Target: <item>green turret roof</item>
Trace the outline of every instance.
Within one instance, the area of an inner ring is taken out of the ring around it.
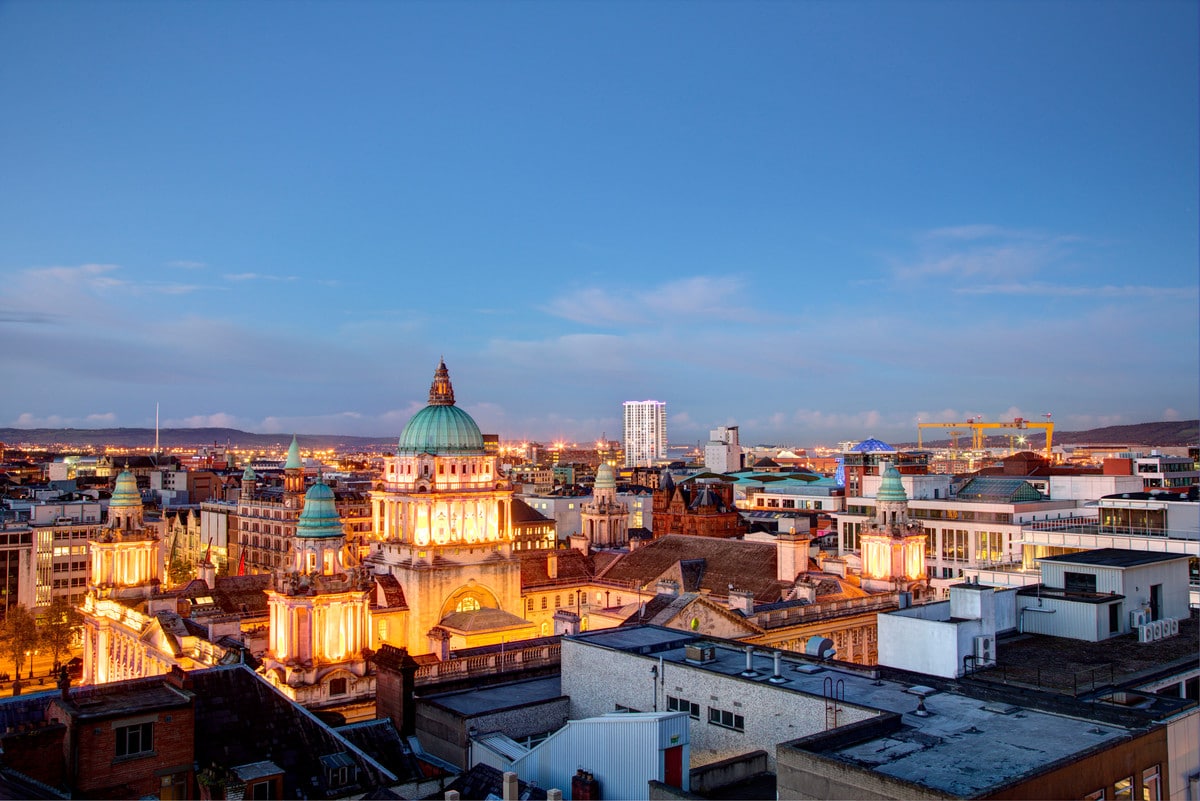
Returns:
[[[894,465],[889,463],[884,471],[881,483],[876,495],[876,501],[905,502],[909,499],[902,484],[900,474]]]
[[[257,480],[257,477],[254,471],[250,465],[247,465],[243,473],[242,478],[242,482],[252,482]]]
[[[331,538],[344,536],[343,526],[335,504],[334,491],[319,479],[306,493],[304,505],[297,524],[297,537],[314,538]]]
[[[287,459],[284,466],[285,469],[299,469],[303,467],[301,460],[297,437],[294,435],[288,450]]]
[[[124,470],[117,476],[110,502],[110,508],[123,508],[142,507],[141,493],[138,489],[135,476],[130,471]]]

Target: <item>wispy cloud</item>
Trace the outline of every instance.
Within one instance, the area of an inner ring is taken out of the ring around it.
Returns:
[[[972,295],[1017,295],[1040,296],[1119,298],[1137,297],[1160,298],[1195,298],[1200,292],[1200,286],[1175,287],[1146,285],[1126,285],[1076,286],[1038,282],[1012,283],[957,287],[951,290],[957,294]]]
[[[654,325],[699,319],[736,319],[745,315],[747,310],[738,306],[738,297],[742,290],[742,280],[729,276],[697,276],[639,289],[617,291],[595,287],[584,288],[552,299],[544,308],[547,313],[576,322],[601,326],[616,325]]]
[[[236,282],[255,281],[286,282],[296,281],[300,278],[294,275],[286,276],[280,276],[264,274],[252,272],[225,274],[223,277],[227,280]]]
[[[117,423],[118,418],[115,412],[93,413],[82,416],[67,416],[55,414],[40,416],[30,412],[22,412],[12,423],[15,427],[26,428],[82,427],[86,428],[111,427]]]
[[[198,270],[205,269],[208,265],[205,263],[200,261],[184,260],[167,261],[166,266],[177,269],[192,270]]]
[[[913,238],[917,251],[915,255],[891,258],[894,277],[903,281],[918,281],[932,279],[1002,279],[1037,274],[1068,256],[1070,246],[1081,241],[1080,237],[1068,234],[1058,234],[1029,229],[1015,229],[992,224],[970,224],[937,228],[917,233]]]

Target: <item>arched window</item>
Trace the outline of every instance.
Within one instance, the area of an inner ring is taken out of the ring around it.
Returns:
[[[459,602],[456,607],[456,612],[466,612],[479,610],[481,607],[479,602],[473,595],[465,595]]]

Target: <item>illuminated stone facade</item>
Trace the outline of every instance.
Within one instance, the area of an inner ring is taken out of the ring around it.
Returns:
[[[908,518],[908,499],[896,467],[888,463],[883,472],[883,478],[876,496],[876,516],[874,522],[859,536],[862,559],[862,587],[870,591],[913,590],[919,594],[925,579],[925,535],[919,522]]]
[[[615,477],[612,467],[606,463],[601,463],[597,469],[592,500],[581,505],[580,512],[582,533],[592,547],[603,548],[620,548],[628,544],[629,507],[617,499]]]
[[[84,651],[83,683],[100,683],[132,678],[164,672],[170,667],[149,663],[141,635],[145,632],[150,620],[144,604],[160,583],[162,572],[160,541],[155,532],[145,525],[142,503],[134,475],[124,470],[117,477],[108,512],[109,517],[98,536],[88,541],[91,564],[91,586],[82,606]]]
[[[514,613],[521,611],[520,563],[513,551],[512,487],[498,471],[497,457],[488,453],[476,423],[457,405],[444,361],[436,370],[427,406],[413,417],[402,431],[396,456],[386,460],[382,489],[372,492],[373,526],[377,538],[366,561],[378,573],[390,573],[400,583],[412,609],[384,631],[375,630],[376,640],[408,649],[410,653],[447,653],[449,649],[496,643],[535,636],[535,627]]]
[[[275,572],[273,586],[266,591],[270,613],[269,649],[264,659],[263,672],[279,690],[304,706],[317,707],[373,696],[375,688],[374,675],[369,673],[365,652],[370,642],[370,601],[374,584],[363,568],[348,563],[345,537],[332,490],[320,480],[307,492],[287,565]]]

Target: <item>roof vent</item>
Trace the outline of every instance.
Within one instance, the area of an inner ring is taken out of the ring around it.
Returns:
[[[697,664],[706,664],[715,661],[715,646],[708,643],[694,643],[685,646],[685,660]]]

